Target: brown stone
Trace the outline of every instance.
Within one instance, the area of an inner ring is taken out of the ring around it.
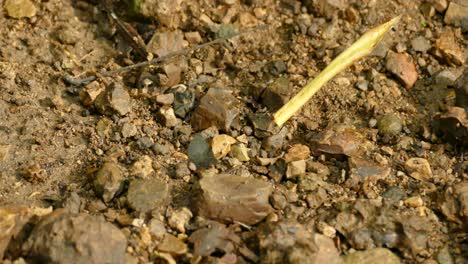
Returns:
[[[239,101],[233,96],[231,91],[223,89],[218,89],[212,88],[200,99],[200,104],[196,109],[192,117],[191,122],[193,129],[197,131],[205,129],[215,125],[219,130],[229,131],[231,127],[238,124],[239,112]]]
[[[458,27],[462,26],[463,23],[468,23],[468,6],[466,6],[460,5],[454,2],[450,2],[449,6],[445,14],[444,18],[444,22],[447,24],[452,25]]]
[[[442,33],[440,37],[436,40],[435,45],[434,55],[448,64],[454,66],[459,66],[463,64],[465,59],[462,48],[460,46],[457,42],[455,34],[452,30],[447,30]]]
[[[329,154],[336,154],[341,155],[352,156],[359,153],[361,150],[365,141],[362,135],[352,128],[341,126],[330,128],[310,140],[312,144],[314,152],[321,152]]]
[[[272,112],[276,111],[289,101],[291,91],[290,86],[289,79],[285,77],[279,77],[270,85],[264,90],[261,96],[262,100],[262,104],[263,104]]]
[[[393,74],[404,84],[406,88],[411,88],[418,79],[418,73],[416,69],[416,65],[414,63],[412,58],[409,54],[403,53],[397,53],[389,51],[387,55],[386,64],[386,69]]]
[[[198,206],[198,213],[203,216],[217,220],[230,222],[237,221],[249,225],[255,224],[263,220],[272,210],[269,201],[269,197],[272,191],[272,187],[269,183],[249,177],[243,177],[235,175],[223,174],[210,177],[205,177],[200,180],[201,193],[199,199]]]
[[[310,156],[310,151],[309,147],[301,144],[296,144],[292,146],[285,155],[284,158],[286,162],[296,161],[301,160],[305,160],[309,158]]]

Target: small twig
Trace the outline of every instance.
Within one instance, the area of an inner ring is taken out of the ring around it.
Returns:
[[[222,43],[227,40],[238,36],[243,35],[257,31],[266,29],[269,26],[265,25],[262,25],[251,30],[240,32],[223,38],[219,38],[202,44],[197,45],[177,51],[171,52],[159,57],[152,59],[153,60],[138,63],[113,70],[100,72],[100,76],[107,77],[139,68],[160,63],[161,62],[174,57],[184,55],[193,51],[204,48],[211,45],[218,44]],[[63,78],[66,83],[76,86],[80,86],[85,85],[97,79],[97,76],[95,75],[80,79],[78,79],[68,74],[64,74]]]

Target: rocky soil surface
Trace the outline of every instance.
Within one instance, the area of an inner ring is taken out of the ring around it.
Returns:
[[[349,263],[468,263],[468,120],[467,116],[468,98],[468,1],[464,0],[202,0],[198,1],[164,0],[88,1],[80,0],[2,0],[0,6],[0,263]],[[271,124],[271,116],[340,53],[367,30],[400,14],[402,19],[371,54],[334,78],[297,114],[280,129]],[[103,73],[218,39],[230,38],[153,65],[107,76]],[[68,77],[98,76],[96,80],[79,84]]]

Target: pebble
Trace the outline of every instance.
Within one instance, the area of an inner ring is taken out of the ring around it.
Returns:
[[[32,1],[28,0],[6,0],[3,6],[8,16],[19,19],[20,18],[29,17],[27,18],[33,17],[37,14],[37,9]]]
[[[429,163],[426,159],[422,158],[409,158],[405,163],[405,168],[407,173],[412,177],[418,180],[424,181],[428,181],[432,179],[432,171]]]
[[[245,162],[250,160],[249,154],[248,153],[248,149],[245,144],[241,143],[240,144],[236,144],[232,146],[231,152],[233,156],[233,157],[242,162]]]
[[[84,106],[88,107],[92,105],[98,96],[104,91],[104,87],[98,82],[97,81],[93,81],[85,86],[80,90],[79,95],[80,99]]]
[[[128,122],[126,123],[124,123],[121,129],[121,133],[124,138],[128,138],[136,136],[138,132],[138,130],[135,124]]]
[[[176,237],[170,234],[166,233],[162,241],[157,247],[159,251],[165,252],[176,255],[179,255],[187,253],[188,249],[187,245]]]
[[[118,228],[96,216],[92,216],[84,213],[78,214],[68,213],[64,210],[59,209],[48,215],[38,224],[34,227],[28,239],[23,246],[29,258],[37,260],[46,260],[51,263],[104,263],[125,263],[125,254],[127,245],[127,241],[125,236]]]
[[[421,197],[419,196],[413,196],[415,197],[410,197],[403,201],[406,206],[415,208],[420,207],[424,205],[424,203]]]
[[[399,264],[401,263],[399,258],[387,248],[373,248],[363,251],[357,251],[348,255],[343,256],[342,258],[345,264],[372,264],[376,263],[383,264]]]
[[[336,235],[336,229],[326,223],[321,221],[321,222],[318,223],[317,226],[316,225],[318,231],[324,235],[330,238],[334,238]]]
[[[390,50],[387,55],[386,62],[386,69],[393,74],[404,84],[406,88],[410,88],[414,85],[418,78],[418,73],[416,69],[416,65],[414,63],[412,58],[409,54],[405,53],[396,53]]]
[[[150,178],[148,179],[133,179],[129,184],[127,196],[127,200],[131,208],[140,212],[145,213],[158,208],[165,204],[168,194],[168,186],[165,182],[160,179],[156,178]]]
[[[379,132],[382,136],[392,136],[400,134],[402,130],[402,123],[400,119],[397,115],[393,114],[387,114],[380,118],[379,120],[377,124],[377,125]]]
[[[286,136],[288,135],[289,131],[284,125],[278,133],[270,136],[266,138],[262,141],[262,146],[265,150],[270,151],[274,151],[280,149],[284,144],[286,140]]]
[[[192,32],[186,32],[185,35],[185,39],[191,44],[196,44],[201,42],[202,40],[202,38],[199,32],[198,31],[194,31]]]
[[[356,85],[357,88],[362,91],[367,91],[369,86],[369,82],[366,80],[361,80],[357,82]]]
[[[162,106],[158,111],[157,117],[160,122],[166,127],[172,128],[173,127],[177,126],[179,123],[179,121],[176,116],[172,107],[166,106]]]
[[[166,155],[170,153],[172,149],[170,144],[165,144],[155,143],[152,147],[153,152],[158,155]]]
[[[185,228],[188,224],[190,220],[193,216],[192,212],[187,208],[183,207],[174,211],[169,211],[169,209],[167,214],[166,212],[166,216],[168,220],[168,224],[172,229],[176,230],[181,233],[185,233],[186,229]]]
[[[287,164],[286,176],[287,178],[291,178],[297,176],[299,176],[305,173],[306,171],[306,161],[304,160],[300,160],[296,161],[293,161]]]
[[[330,172],[329,167],[319,162],[308,160],[306,163],[306,169],[308,172],[312,172],[322,176],[324,178],[328,177],[330,174]]]
[[[183,118],[192,110],[195,104],[195,93],[192,91],[185,88],[180,88],[182,89],[173,89],[169,90],[170,92],[174,94],[174,99],[173,106],[174,112],[178,117]]]
[[[116,113],[120,115],[124,115],[131,111],[131,98],[127,90],[120,84],[114,82],[108,86],[105,90],[98,95],[94,102],[96,109],[102,114],[110,116]]]
[[[175,178],[177,179],[181,179],[187,176],[190,176],[190,170],[188,165],[187,162],[179,162],[175,167]]]
[[[226,156],[231,150],[231,145],[235,143],[236,143],[236,139],[230,136],[225,134],[221,134],[214,137],[211,144],[212,150],[215,157],[218,160]]]
[[[159,240],[161,240],[167,232],[164,224],[161,220],[153,218],[149,221],[148,226],[149,231],[152,236]]]
[[[197,131],[205,129],[215,125],[220,130],[229,131],[232,126],[236,126],[238,123],[239,113],[239,103],[230,90],[212,88],[201,98],[199,106],[196,108],[191,120],[192,128]]]
[[[259,138],[264,138],[271,135],[271,134],[275,132],[275,124],[271,116],[267,113],[256,113],[252,115],[251,114],[250,119],[251,121],[255,130],[254,131],[255,136]]]
[[[279,109],[285,104],[289,101],[291,89],[290,86],[290,82],[288,78],[282,76],[278,78],[270,85],[264,90],[261,96],[262,104],[266,106],[269,110],[271,112],[277,111]]]
[[[312,138],[311,141],[313,147],[313,151],[316,151],[331,154],[338,154],[343,155],[352,156],[356,154],[361,151],[361,148],[364,143],[364,137],[353,128],[344,126],[337,126],[335,127],[331,127],[323,132]]]
[[[431,47],[431,44],[429,40],[422,36],[420,36],[411,40],[411,46],[413,50],[424,53],[428,51]]]
[[[156,101],[158,104],[165,105],[172,105],[174,103],[175,97],[173,93],[170,93],[166,94],[160,94],[156,96]]]
[[[226,226],[220,223],[214,221],[207,226],[197,230],[191,234],[189,238],[189,242],[193,244],[193,251],[194,255],[207,257],[216,251],[221,251],[225,253],[232,251],[234,248],[234,241],[240,241],[240,238],[230,229],[226,228]]]
[[[447,0],[432,0],[431,2],[434,7],[438,12],[443,13],[447,8]]]
[[[152,138],[145,136],[140,138],[136,141],[136,145],[137,145],[139,149],[143,150],[148,149],[152,147],[154,143],[152,139]]]
[[[130,167],[129,171],[131,176],[136,177],[145,178],[149,178],[154,172],[152,165],[153,160],[147,155],[143,155]]]
[[[263,220],[272,210],[269,201],[269,197],[272,191],[272,186],[267,182],[250,177],[245,177],[227,174],[222,174],[210,177],[203,177],[200,181],[201,192],[197,206],[199,215],[216,220],[231,222],[236,221],[249,225],[253,225]]]
[[[380,165],[363,157],[351,157],[348,159],[349,173],[349,177],[347,181],[346,180],[346,185],[351,188],[360,189],[362,185],[366,186],[370,183],[376,184],[379,180],[383,180],[387,178],[392,170],[388,167]]]
[[[444,19],[444,23],[450,25],[454,25],[452,26],[458,27],[462,26],[462,30],[464,31],[468,30],[467,25],[468,21],[468,5],[466,6],[455,3],[457,2],[451,1],[445,14]],[[465,25],[462,24],[465,23]]]
[[[196,134],[190,143],[187,152],[190,159],[198,168],[207,168],[217,163],[217,161],[215,157],[211,147],[206,141],[200,134]]]
[[[103,201],[107,203],[111,201],[118,192],[122,191],[124,178],[121,169],[117,163],[113,162],[107,162],[97,171],[93,182],[94,188],[96,192],[103,200]]]
[[[186,44],[183,32],[179,30],[175,30],[173,31],[157,31],[153,36],[147,45],[147,51],[160,57],[165,55],[171,52],[178,51],[184,48]],[[148,2],[147,0],[142,2]],[[154,4],[157,5],[159,4]]]
[[[291,147],[285,155],[284,158],[287,163],[294,161],[305,160],[309,158],[310,156],[310,150],[308,146],[300,144],[296,144],[292,146]]]
[[[452,30],[446,29],[435,42],[435,50],[434,55],[448,64],[452,66],[458,66],[463,65],[464,61],[464,54],[462,49],[457,42],[455,34]]]

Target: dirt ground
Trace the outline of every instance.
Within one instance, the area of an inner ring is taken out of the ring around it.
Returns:
[[[0,262],[11,263],[437,263],[468,263],[468,177],[466,148],[468,144],[468,71],[465,66],[468,55],[468,1],[464,0],[348,0],[201,0],[197,1],[137,0],[116,1],[2,0],[0,7]],[[401,14],[401,19],[368,58],[361,59],[328,83],[282,128],[272,126],[268,118],[365,32]],[[224,37],[229,39],[162,61],[164,62],[105,77],[103,73]],[[78,78],[97,76],[91,83],[74,84],[67,76]]]

